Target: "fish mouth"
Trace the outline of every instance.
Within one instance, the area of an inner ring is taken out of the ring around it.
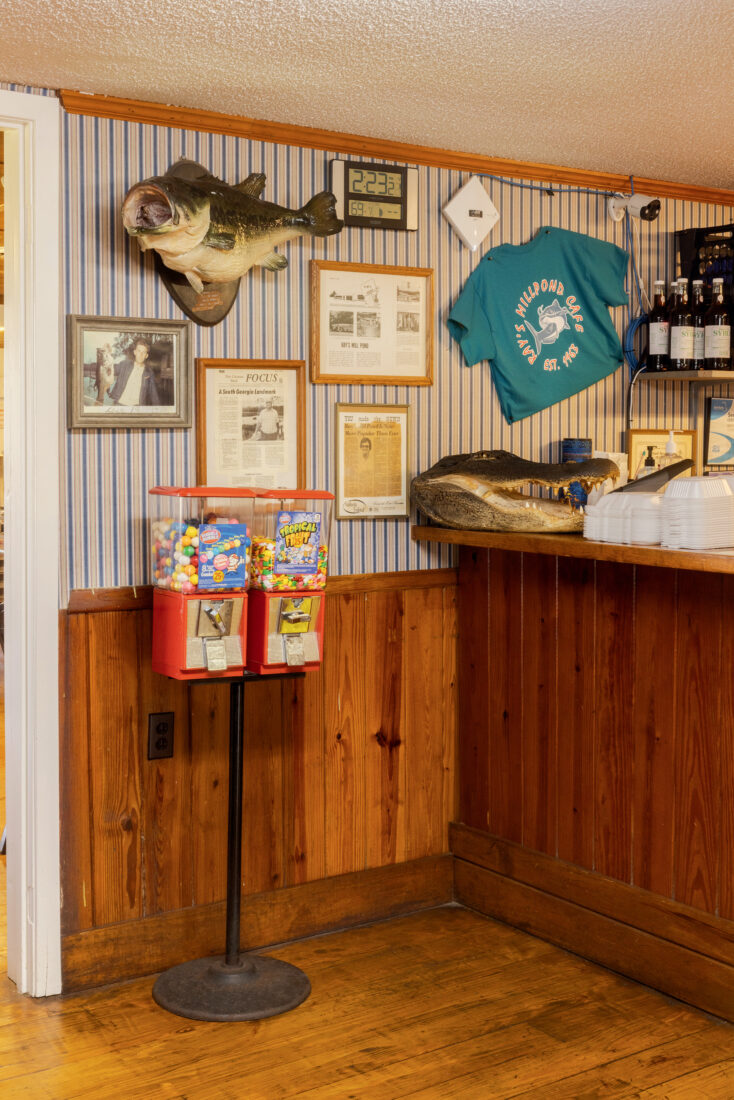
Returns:
[[[142,183],[131,189],[123,203],[122,211],[123,223],[129,234],[134,235],[162,230],[175,222],[175,208],[163,189],[155,183]]]

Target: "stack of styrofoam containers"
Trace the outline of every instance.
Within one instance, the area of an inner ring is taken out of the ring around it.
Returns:
[[[660,541],[665,548],[698,550],[719,549],[734,546],[734,497],[727,479],[704,477],[676,478],[667,485],[663,498]]]
[[[608,493],[595,504],[587,505],[584,518],[584,537],[591,540],[614,543],[657,544],[660,540],[661,496],[657,493],[628,492],[624,493]]]

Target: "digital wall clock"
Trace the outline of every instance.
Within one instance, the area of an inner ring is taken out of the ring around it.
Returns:
[[[331,189],[335,196],[337,216],[348,226],[404,230],[417,230],[418,188],[418,169],[372,162],[335,160],[331,162]]]

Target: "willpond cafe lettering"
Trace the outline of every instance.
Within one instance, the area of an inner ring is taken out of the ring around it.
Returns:
[[[260,487],[280,487],[298,484],[297,443],[297,399],[296,378],[294,372],[275,372],[264,370],[243,371],[224,368],[206,371],[207,448],[207,480],[209,484],[235,487],[253,485]]]
[[[566,298],[564,307],[558,301],[565,293],[565,286],[558,278],[544,279],[530,284],[523,293],[516,307],[515,314],[524,319],[524,323],[515,324],[517,345],[532,366],[537,360],[542,346],[555,342],[563,329],[570,328],[569,319],[573,322],[575,332],[584,333],[581,308],[575,295],[569,294]],[[561,357],[545,357],[542,366],[545,371],[554,371],[570,364],[579,352],[578,346],[571,342]],[[532,326],[525,315],[533,300],[541,293],[548,293],[557,295],[551,304],[538,310],[538,329]]]

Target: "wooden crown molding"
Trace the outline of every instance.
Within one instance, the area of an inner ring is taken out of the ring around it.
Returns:
[[[440,168],[585,187],[596,190],[629,193],[632,179],[629,175],[591,171],[554,165],[518,161],[300,126],[266,121],[208,111],[78,92],[63,89],[58,92],[63,107],[68,113],[235,136],[241,138]],[[667,198],[734,206],[734,191],[644,178],[634,177],[634,186],[636,191]]]

